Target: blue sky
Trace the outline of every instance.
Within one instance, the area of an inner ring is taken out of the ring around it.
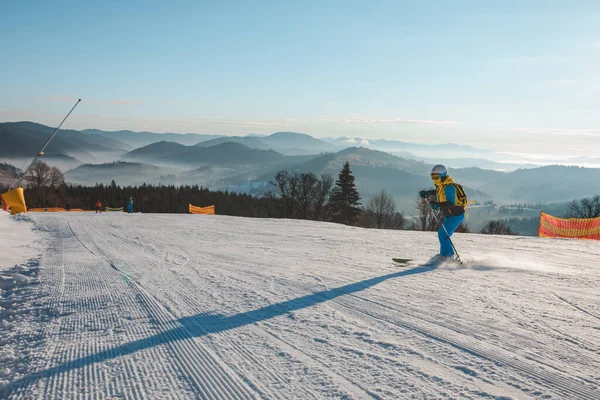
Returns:
[[[56,126],[78,97],[84,99],[65,127],[227,134],[268,133],[284,130],[304,132],[316,136],[356,136],[428,143],[456,142],[504,151],[592,156],[600,152],[600,1],[351,1],[343,0],[267,1],[102,1],[0,1],[2,20],[0,27],[0,121],[31,120]]]

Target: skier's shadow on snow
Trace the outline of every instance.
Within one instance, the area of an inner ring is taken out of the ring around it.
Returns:
[[[166,345],[175,342],[230,330],[263,321],[332,300],[340,296],[349,295],[365,290],[387,280],[428,272],[436,269],[436,266],[420,266],[408,269],[335,288],[325,290],[290,300],[269,305],[262,308],[229,316],[209,313],[185,317],[158,326],[164,331],[153,336],[131,342],[103,351],[60,364],[54,367],[34,373],[12,382],[8,387],[9,391],[51,376],[130,354],[159,345]]]

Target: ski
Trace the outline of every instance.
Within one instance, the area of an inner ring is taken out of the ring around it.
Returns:
[[[402,258],[392,258],[392,262],[393,261],[396,263],[405,264],[411,261],[413,261],[412,259]]]

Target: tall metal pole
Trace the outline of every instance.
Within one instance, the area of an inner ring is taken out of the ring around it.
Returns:
[[[431,206],[431,205],[424,197],[422,200],[427,203],[434,217],[444,230],[448,238],[457,257],[458,263],[463,264],[462,260],[461,260],[459,255],[453,242],[452,241],[450,236],[446,228],[443,224],[443,223],[435,212]]]
[[[78,99],[78,100],[53,133],[40,150],[21,176],[17,181],[17,182],[12,185],[10,189],[14,189],[14,188],[19,186],[29,170],[37,161],[43,154],[44,150],[55,136],[60,128],[76,107],[82,99]]]

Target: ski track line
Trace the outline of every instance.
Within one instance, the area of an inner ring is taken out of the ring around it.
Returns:
[[[260,327],[260,329],[278,342],[280,346],[287,349],[288,353],[294,354],[296,358],[302,361],[305,365],[309,365],[320,370],[325,367],[325,372],[329,374],[336,384],[347,391],[362,398],[367,398],[382,399],[379,395],[363,387],[341,373],[332,369],[329,365],[311,355],[290,342],[284,339],[279,335],[262,326],[261,321],[245,314],[247,318],[253,321],[255,326]],[[252,274],[242,271],[248,276],[265,278],[265,275],[259,274]],[[265,291],[274,296],[280,295],[277,293]],[[280,279],[274,278],[273,280],[281,284]],[[219,322],[215,319],[212,324],[219,324]],[[236,278],[228,277],[231,279],[242,282]],[[263,293],[253,290],[257,295]],[[287,282],[284,286],[288,285],[292,282]],[[290,304],[296,304],[293,300]]]
[[[320,370],[324,367],[327,369],[323,371],[332,376],[334,383],[336,380],[340,388],[359,396],[361,398],[369,397],[379,399],[380,397],[373,394],[359,385],[345,377],[341,374],[333,370],[328,366],[277,335],[262,327],[259,329],[273,338],[282,348],[287,349],[287,353],[294,354],[295,358],[303,362],[304,365]],[[225,327],[217,318],[210,316],[206,318],[214,326]],[[255,324],[260,321],[252,318],[246,315],[248,319],[254,321]],[[318,394],[311,393],[314,397],[318,398]],[[276,376],[269,372],[272,378]]]
[[[597,344],[589,341],[583,337],[574,337],[544,319],[536,321],[544,325],[536,328],[543,331],[548,337],[560,340],[560,345],[565,346],[562,352],[554,352],[555,346],[550,349],[550,354],[557,358],[550,360],[561,362],[568,361],[574,370],[570,372],[560,370],[556,365],[551,365],[543,359],[526,356],[525,357],[567,374],[583,373],[574,363],[583,364],[584,360],[593,364],[599,365],[594,356],[600,352]],[[522,310],[518,305],[511,303],[502,303],[505,307],[504,315],[511,320],[519,321],[519,325],[526,324],[530,327],[531,318],[528,316],[523,316]],[[531,348],[535,348],[537,343],[531,340],[518,340],[523,345],[515,349]],[[595,384],[597,383],[580,375],[579,378],[590,383]],[[544,335],[536,330],[535,333],[540,335],[540,341],[542,341]],[[577,350],[576,352],[571,346],[576,346]],[[594,355],[590,358],[587,353]],[[557,294],[551,293],[558,297]]]
[[[554,293],[553,293],[556,297],[565,303],[574,308],[600,321],[600,317],[599,317],[592,313],[588,311],[568,300]]]
[[[214,359],[211,360],[210,354],[203,354],[204,352],[196,343],[193,339],[193,335],[190,333],[185,337],[177,330],[173,331],[174,324],[173,323],[174,318],[151,297],[147,294],[143,288],[128,279],[128,282],[141,296],[139,300],[149,311],[152,316],[162,325],[170,325],[170,329],[164,329],[162,333],[166,333],[170,340],[170,346],[174,347],[176,354],[176,359],[184,371],[190,375],[196,386],[203,394],[207,398],[254,398],[253,394],[247,392],[243,386],[234,384],[225,371],[221,369]],[[217,374],[210,374],[210,368],[217,369]],[[219,378],[218,374],[222,374],[224,383],[219,382]],[[112,269],[119,270],[112,263]],[[110,264],[108,260],[105,261]],[[200,365],[203,367],[196,367]]]
[[[502,362],[529,375],[533,376],[561,389],[570,393],[585,396],[593,396],[591,398],[595,398],[596,394],[590,391],[585,388],[579,389],[577,383],[558,374],[535,371],[528,363],[521,361],[513,361],[509,362],[498,352],[487,353],[477,348],[464,343],[459,343],[450,339],[449,337],[445,337],[436,333],[429,332],[423,329],[411,325],[410,328],[437,340],[447,343],[464,351],[468,351],[476,356],[486,358],[491,361]],[[442,324],[436,324],[461,334],[465,334],[470,336],[471,332],[446,326]],[[383,305],[353,294],[348,294],[364,301],[368,301],[381,306]],[[391,307],[385,305],[386,309]],[[430,320],[425,322],[433,323]],[[551,365],[544,364],[553,368]],[[333,300],[337,303],[341,302]],[[367,313],[368,316],[373,316]],[[365,314],[365,312],[360,313]]]
[[[175,345],[175,356],[183,370],[196,375],[201,374],[193,366],[185,362],[185,352],[181,350],[180,346],[177,342],[182,338],[170,335],[169,339],[173,339],[168,343],[172,346]],[[167,322],[167,323],[172,322],[173,318],[170,314],[167,319],[161,319],[161,315],[157,315],[156,310],[151,310],[152,304],[147,302],[155,300],[147,298],[145,305],[149,310],[151,315],[157,320],[160,320],[162,323]],[[202,387],[201,380],[195,377],[194,381],[198,389],[202,391],[204,396],[206,397],[210,396],[212,392],[203,392]],[[124,276],[129,282],[130,280],[128,276],[120,271],[114,264],[107,260],[104,260],[114,269]],[[128,282],[140,295],[143,289],[138,285],[134,285]],[[212,389],[217,391],[221,390],[215,386],[214,381],[213,383]],[[207,380],[212,381],[209,377]]]
[[[112,263],[104,258],[103,260],[121,275],[127,277],[126,282],[140,295],[138,300],[162,326],[170,326],[171,329],[164,329],[162,333],[167,335],[171,340],[169,344],[177,350],[177,359],[182,367],[190,373],[198,389],[208,391],[204,394],[208,398],[221,398],[225,399],[234,398],[238,399],[255,398],[254,394],[241,382],[236,382],[230,377],[230,373],[224,369],[208,351],[203,349],[193,338],[193,333],[188,331],[186,335],[182,334],[180,329],[173,329],[175,318],[139,285],[124,274]]]
[[[530,348],[536,349],[540,342],[544,341],[544,334],[549,338],[561,341],[551,348],[545,353],[546,359],[537,353],[535,358],[531,355],[525,355],[524,357],[531,360],[562,372],[568,375],[573,375],[574,373],[585,374],[586,372],[580,369],[577,364],[581,365],[589,361],[591,369],[593,364],[600,365],[594,356],[600,352],[597,344],[589,341],[583,337],[575,337],[557,327],[544,319],[536,321],[544,325],[536,328],[535,335],[539,337],[539,342],[534,341],[533,338],[524,338],[522,334],[518,334],[519,340],[511,343],[510,342],[500,343],[493,341],[494,344],[507,349],[520,350]],[[519,325],[526,324],[532,328],[536,325],[529,325],[531,318],[523,314],[522,310],[519,305],[508,302],[503,302],[503,315],[510,320],[517,321]],[[561,370],[559,366],[550,364],[549,361],[561,363],[568,361],[569,365],[574,370],[570,371]],[[589,383],[597,384],[590,379],[580,375],[579,378]],[[488,299],[490,303],[498,303],[492,295]],[[588,353],[592,353],[592,357],[589,357]],[[563,346],[558,350],[558,345]],[[552,355],[554,358],[547,358]],[[517,342],[519,345],[512,344]],[[572,346],[577,347],[574,350]]]
[[[249,351],[239,344],[238,340],[233,339],[226,329],[219,333],[221,339],[225,339],[236,351],[240,356],[250,362],[258,371],[255,376],[260,377],[269,376],[272,382],[282,383],[283,378],[274,374],[270,369],[265,367],[263,362],[259,360]],[[201,310],[195,302],[188,295],[184,293],[185,288],[177,287],[173,287],[172,279],[162,280],[163,284],[159,289],[158,292],[171,288],[176,289],[169,292],[183,301],[185,305],[190,308],[192,315],[198,315],[203,314],[206,310]],[[260,394],[261,398],[284,398],[278,394],[273,392],[262,385],[258,382],[254,382],[238,372],[237,374],[240,378],[254,390]],[[128,246],[127,242],[110,231],[110,233],[117,241],[116,245]],[[223,327],[225,326],[215,318],[210,318],[214,326]],[[178,267],[184,267],[189,261],[189,255],[186,254],[184,263]],[[206,333],[201,326],[197,327]],[[213,348],[213,352],[218,350]],[[167,253],[162,252],[163,256]]]
[[[261,328],[270,335],[281,342],[289,348],[293,349],[293,352],[297,354],[301,354],[299,357],[306,359],[307,357],[311,360],[313,364],[316,363],[326,367],[331,373],[336,375],[340,379],[348,385],[352,385],[364,393],[362,397],[367,396],[373,398],[382,398],[377,394],[372,392],[351,380],[342,374],[338,372],[331,370],[329,366],[320,360],[316,359],[312,356],[280,336],[263,327]],[[272,279],[275,282],[285,287],[290,287],[294,286],[298,289],[304,290],[309,293],[314,293],[314,286],[296,281],[288,281],[287,279],[263,275],[257,273],[255,274],[249,273],[244,270],[242,272],[249,277],[259,277]],[[471,332],[457,330],[450,328],[446,328],[459,333],[467,334]],[[280,295],[280,293],[268,292],[274,296]],[[298,302],[292,301],[288,304],[295,304]],[[326,290],[330,290],[328,286],[324,285]],[[348,308],[348,306],[342,304],[343,308]],[[228,277],[230,279],[239,280],[236,278]],[[331,301],[335,303],[339,302],[335,300]],[[258,294],[262,292],[253,291]],[[337,292],[346,294],[346,293],[339,291]],[[247,281],[239,281],[243,283]],[[257,323],[261,321],[256,320]],[[365,316],[362,312],[361,315]]]
[[[480,340],[483,338],[489,342],[494,344],[501,348],[506,349],[511,347],[515,350],[519,350],[529,348],[536,348],[544,337],[539,337],[537,341],[535,336],[544,336],[536,332],[520,332],[508,331],[502,327],[488,326],[486,325],[477,330],[470,329],[460,322],[449,320],[442,316],[434,319],[429,316],[420,314],[420,310],[412,306],[397,303],[385,304],[389,309],[398,309],[402,307],[404,315],[437,325],[456,332],[457,333]],[[590,352],[595,355],[597,351],[594,344],[589,342],[582,338],[574,338],[547,325],[547,328],[554,331],[562,334],[562,336],[570,338],[570,344],[577,346],[579,351]],[[507,342],[493,338],[497,333],[499,328],[511,337],[511,341]],[[530,357],[525,357],[545,365],[565,373],[556,366],[547,363],[541,360]],[[560,361],[571,348],[564,348],[565,353],[552,353],[558,360],[553,359],[552,361]],[[572,356],[574,360],[586,354],[578,352]],[[351,294],[366,301],[374,301],[355,294]],[[486,293],[489,302],[494,303],[493,297]],[[578,377],[590,383],[595,383],[583,377]],[[509,307],[514,308],[513,304],[509,304]]]
[[[92,295],[88,296],[88,292],[99,289],[88,286],[100,285],[105,293],[104,304],[118,304],[125,299],[125,310],[134,312],[134,317],[138,318],[148,314],[147,310],[141,313],[140,305],[126,296],[118,296],[123,293],[121,274],[102,263],[88,261],[81,268],[70,276],[74,282],[67,281],[60,296],[55,296],[52,301],[59,310],[58,326],[55,331],[65,339],[58,343],[51,352],[54,356],[48,360],[47,367],[67,364],[72,360],[82,363],[82,357],[90,356],[95,349],[99,347],[95,340],[90,346],[86,340],[78,340],[77,333],[86,332],[85,320],[91,317],[98,318],[98,313],[110,315],[108,326],[118,326],[118,316],[110,310],[102,312],[96,303],[97,298]],[[94,381],[89,381],[95,373],[90,374],[91,370],[98,372],[97,359],[86,366],[76,365],[71,371],[60,371],[47,377],[40,398],[63,398],[70,392],[69,398],[90,398],[83,390],[79,390],[79,397],[76,388],[98,388]],[[134,386],[125,386],[119,382],[121,377],[117,375],[113,380],[104,380],[108,385],[108,395],[125,395],[129,398],[148,398],[141,384],[141,376],[147,377],[144,384],[153,387],[152,376],[141,372],[130,357],[118,357],[118,354],[110,353],[111,361],[120,362],[125,379],[129,383],[134,383]],[[195,377],[196,385],[202,387],[198,375],[205,379],[210,379],[206,372],[199,374],[200,369],[186,362],[186,353],[190,353],[190,347],[181,345],[176,340],[169,344],[176,349],[181,363]],[[221,390],[215,383],[213,390],[203,393],[203,398],[254,398],[250,393],[239,394],[240,390],[234,386]],[[30,385],[26,381],[20,388],[13,388],[14,398],[29,398],[28,390]],[[154,332],[125,330],[127,341],[135,340],[134,336],[144,333],[143,337],[151,337]],[[75,233],[69,223],[69,229],[80,245],[97,258]],[[91,323],[91,327],[104,325],[95,318]],[[169,376],[179,376],[173,371],[167,371]],[[42,380],[38,380],[33,385],[43,385]],[[115,348],[108,343],[106,348]],[[95,310],[90,313],[84,313],[90,309]],[[163,318],[163,323],[171,322]],[[113,282],[107,281],[112,276]],[[223,376],[225,371],[219,371]],[[157,347],[152,346],[151,351]]]
[[[416,315],[408,313],[402,313],[406,315],[421,321],[427,322],[433,325],[448,329],[457,333],[465,335],[475,340],[481,340],[480,338],[474,337],[472,331],[463,331],[462,329],[444,324],[437,321],[432,321],[419,315]],[[327,290],[333,290],[351,297],[353,297],[367,303],[373,304],[391,311],[397,312],[393,305],[383,304],[371,299],[352,293],[346,293],[330,287],[328,285],[324,285]],[[463,345],[463,343],[451,343],[451,339],[449,337],[435,333],[428,332],[432,339],[436,335],[440,337],[436,340],[444,342],[465,351],[468,345]],[[562,373],[565,373],[554,366],[530,357],[524,356],[522,358],[545,365],[546,366]],[[563,383],[569,387],[568,383],[570,382],[571,386],[577,384],[571,380],[565,379],[562,374],[557,374],[557,378],[552,380],[557,381],[563,379]],[[356,308],[341,303],[341,300],[335,299],[330,300],[347,308],[352,309]],[[481,351],[477,352],[471,348],[469,352],[481,358]],[[577,377],[583,381],[596,385],[596,383],[586,378]],[[314,291],[314,288],[306,285],[302,285],[305,290]],[[373,317],[372,315],[367,312],[366,313],[357,309],[355,310],[361,312],[361,314]],[[423,327],[416,329],[411,329],[423,334]],[[380,320],[387,321],[386,319],[376,318]],[[387,322],[394,324],[393,320]],[[402,321],[407,324],[411,322]],[[495,353],[500,354],[497,350]]]
[[[385,321],[364,313],[354,307],[351,307],[346,304],[341,303],[337,300],[333,299],[329,301],[337,304],[343,308],[352,312],[357,313],[364,318],[365,316],[369,319],[374,319],[381,323],[390,325],[388,321]],[[278,335],[269,331],[269,330],[263,327],[266,332],[290,346],[296,351],[301,353],[313,360],[315,362],[327,366],[321,361],[316,359],[291,343],[283,339]],[[310,293],[314,292],[314,286],[307,285],[302,283],[295,282],[298,289],[304,290]],[[381,398],[379,395],[361,387],[360,385],[356,385],[363,390],[372,398]],[[287,282],[285,279],[275,278],[273,279],[280,284],[282,280],[285,281],[284,286],[289,287],[291,282]],[[398,361],[380,354],[375,356],[390,361],[396,362]],[[353,383],[342,374],[337,374],[343,379],[354,385]],[[480,384],[486,386],[490,384],[485,379],[480,381]],[[511,387],[505,390],[510,393],[519,389]],[[415,329],[408,329],[405,327],[399,327],[404,330],[412,332],[415,332]],[[498,381],[498,384],[504,386],[506,382]],[[337,292],[352,296],[352,294],[349,294],[342,291],[337,291]],[[495,389],[501,389],[501,387],[495,386]],[[296,304],[293,300],[290,304]],[[370,302],[367,298],[363,300]],[[272,293],[270,294],[277,295],[276,293]],[[327,290],[335,290],[331,289],[327,288]],[[416,333],[422,334],[420,331]],[[459,350],[464,351],[464,348]],[[361,299],[361,297],[355,296]],[[478,356],[476,357],[480,358],[482,357]],[[360,351],[363,352],[362,348]]]
[[[55,253],[44,254],[40,261],[40,265],[45,264],[43,259],[47,259],[49,265],[59,265],[59,268],[40,268],[39,280],[40,284],[40,293],[47,293],[40,309],[40,313],[46,314],[43,318],[49,315],[58,315],[59,313],[61,300],[64,293],[65,282],[64,257],[64,241],[62,229],[59,227],[57,236],[60,238],[60,257],[57,257]],[[42,324],[39,330],[38,339],[39,337],[38,345],[41,345],[48,337],[56,335],[59,332],[62,320],[58,318]],[[31,385],[28,384],[23,387],[9,389],[7,394],[14,398],[21,399],[26,391]],[[36,360],[36,364],[42,364],[41,368],[45,369],[50,367],[52,360],[49,359],[45,360]],[[56,342],[50,342],[51,352],[53,355],[57,346]],[[53,239],[51,248],[55,249],[57,239]],[[45,398],[45,391],[40,392],[39,399]],[[41,386],[38,382],[35,386]]]
[[[169,329],[162,333],[167,334],[171,340],[170,344],[178,350],[178,360],[191,374],[199,389],[205,387],[211,397],[224,399],[231,398],[242,399],[256,397],[242,383],[234,382],[227,372],[208,351],[202,349],[198,343],[193,340],[193,335],[189,330],[185,336],[180,330]],[[152,313],[162,325],[173,325],[174,318],[152,298],[139,286],[135,282],[131,282],[141,294],[143,298],[139,300],[145,304]]]
[[[99,255],[103,252],[99,246],[96,254],[80,238],[72,228],[70,221],[66,221],[72,236],[96,259],[80,278],[66,284],[64,240],[61,225],[58,226],[62,245],[61,273],[47,272],[57,284],[53,288],[51,302],[60,312],[56,323],[43,328],[41,336],[49,335],[53,330],[80,343],[75,346],[70,343],[55,347],[50,354],[61,356],[59,364],[75,359],[81,363],[81,358],[99,351],[116,347],[93,339],[85,329],[101,329],[108,320],[119,326],[120,316],[113,312],[108,313],[108,318],[85,312],[91,310],[101,310],[107,307],[99,296],[90,296],[85,300],[79,299],[82,293],[106,291],[109,302],[126,304],[134,320],[150,316],[156,322],[150,327],[170,336],[165,346],[154,346],[143,351],[149,353],[158,347],[165,348],[162,352],[156,351],[156,356],[166,352],[172,354],[181,371],[189,371],[195,367],[196,378],[204,371],[221,368],[227,382],[220,381],[221,375],[202,376],[210,387],[202,394],[210,398],[247,398],[255,395],[243,384],[235,381],[209,351],[201,349],[202,345],[193,339],[193,332],[183,332],[174,321],[174,316],[153,296],[107,258]],[[450,327],[413,314],[404,315],[391,305],[382,303],[354,294],[336,290],[346,296],[330,300],[345,308],[369,318],[416,332],[429,338],[486,360],[509,366],[528,376],[544,382],[564,393],[587,399],[599,399],[599,393],[557,373],[540,370],[527,361],[527,357],[516,356],[511,359],[503,354],[506,350],[482,345],[479,339],[458,327]],[[112,380],[102,379],[106,386],[106,395],[143,398],[160,386],[155,380],[151,379],[140,385],[142,378],[150,376],[151,372],[145,363],[136,363],[137,353],[123,357],[114,354],[110,361],[119,363],[124,373],[116,376]],[[105,376],[105,371],[97,368],[99,359],[92,364],[80,366],[66,373],[62,372],[48,378],[43,398],[54,398],[70,395],[85,399],[91,398],[88,392],[73,393],[72,389],[80,387],[95,391],[99,374]],[[125,342],[132,342],[156,334],[147,327],[135,324],[124,328]],[[265,329],[261,328],[265,333],[274,337],[278,342],[303,354],[315,363],[325,364]],[[189,296],[174,293],[198,314],[203,313]],[[562,301],[596,319],[600,318],[554,294]],[[231,397],[230,385],[238,385],[241,391],[237,397]],[[120,285],[108,285],[107,277],[112,277]],[[123,299],[121,295],[124,289],[133,294]],[[364,309],[364,301],[372,305],[373,310]],[[53,357],[46,362],[51,366],[57,360]],[[378,313],[376,309],[385,309],[389,315]],[[454,338],[458,335],[467,334],[468,338]],[[244,382],[262,395],[250,382]],[[97,274],[90,277],[88,269]],[[78,337],[74,332],[86,332]],[[166,375],[171,380],[175,372]],[[141,358],[153,359],[140,353]],[[171,288],[173,280],[168,280],[168,284]],[[575,385],[579,387],[579,391],[572,389]],[[417,320],[413,323],[405,317]],[[238,372],[233,374],[243,379]],[[196,358],[190,361],[187,356]],[[134,383],[128,386],[124,383]]]
[[[262,329],[282,344],[288,348],[288,352],[291,349],[290,353],[296,353],[295,355],[298,359],[303,360],[305,364],[312,365],[320,370],[319,366],[324,367],[326,372],[330,374],[334,381],[338,381],[338,385],[342,388],[362,398],[368,397],[379,400],[383,399],[379,395],[365,388],[338,372],[333,370],[329,365],[315,358],[303,350],[276,334],[271,332],[267,329]]]
[[[283,378],[274,374],[271,369],[262,367],[263,363],[262,361],[257,359],[253,354],[238,343],[238,341],[231,337],[228,330],[224,330],[219,333],[221,338],[226,340],[237,352],[241,356],[247,359],[254,366],[258,369],[261,374],[266,375],[274,382],[281,382]],[[180,299],[189,309],[191,311],[191,315],[199,315],[203,313],[196,303],[191,299],[189,295],[180,289],[178,292],[173,291],[172,293]],[[281,396],[264,387],[258,382],[253,382],[246,377],[238,374],[242,379],[263,397],[278,398],[282,398]],[[213,326],[219,327],[223,327],[223,324],[213,317],[211,317],[206,319],[211,321]],[[206,330],[202,326],[198,325],[198,329],[199,329],[206,334]],[[166,287],[170,289],[173,285],[169,283]],[[218,349],[213,348],[216,352]]]
[[[290,281],[289,282],[285,279],[279,278],[274,278],[274,281],[286,287],[290,287],[293,282],[297,288],[311,293],[315,292],[314,286],[303,283]],[[370,315],[366,315],[358,310],[345,304],[340,304],[340,300],[332,299],[331,302],[336,303],[346,309],[359,314],[363,317],[367,316],[370,320],[374,318]],[[308,357],[313,358],[312,356],[304,352],[296,346],[284,340],[284,342],[292,347],[296,350],[304,353]],[[338,290],[337,292],[350,296],[355,296],[365,301],[370,302],[370,300],[356,295],[343,292]],[[471,332],[464,332],[441,325],[441,326],[458,333],[473,333]],[[364,389],[371,397],[380,398],[378,395],[369,391]],[[263,328],[269,333],[277,338],[283,340],[280,336],[270,332],[267,329]],[[490,385],[484,379],[479,383],[485,386]],[[397,361],[381,355],[376,355],[379,357],[397,362]],[[505,390],[511,392],[519,390],[511,387]],[[405,327],[401,327],[402,329],[414,332],[414,329],[408,329]],[[377,321],[389,324],[388,322],[375,318]],[[336,290],[328,288],[328,285],[324,285],[327,290]],[[498,381],[498,384],[505,385],[503,381]],[[496,385],[495,389],[500,389],[502,388]],[[322,363],[319,359],[314,362]],[[340,376],[344,379],[344,374]],[[275,292],[270,294],[277,295]],[[429,323],[436,324],[434,321]],[[252,274],[246,274],[249,276]],[[293,301],[292,304],[296,304]],[[416,332],[420,334],[422,332]],[[463,351],[465,349],[459,349]],[[480,358],[482,357],[478,356],[476,357]]]
[[[256,385],[245,377],[238,374],[239,377],[247,384],[255,390],[261,394],[261,390],[255,386]],[[169,279],[165,285],[159,289],[163,290],[166,288],[173,288],[172,284]],[[183,288],[177,288],[173,292],[173,294],[181,298],[181,294],[179,293]],[[258,362],[250,356],[249,358],[247,353],[245,356],[256,362],[256,365],[262,365]],[[153,300],[155,300],[154,297],[146,293],[147,296]],[[169,315],[170,318],[175,319],[172,315],[166,311]],[[240,346],[235,343],[235,345],[239,351]],[[114,233],[110,233],[118,239],[119,239]],[[184,265],[189,261],[189,255],[187,259]],[[119,270],[114,265],[113,263],[113,268]],[[263,369],[263,371],[268,372],[268,369]],[[203,312],[195,310],[199,314]],[[231,342],[232,344],[235,342]],[[119,243],[123,244],[122,242]]]
[[[416,310],[412,307],[410,307],[412,312],[405,312],[404,309],[402,314],[410,317],[436,325],[477,340],[481,340],[481,338],[477,332],[463,330],[451,323],[449,326],[447,320],[444,324],[438,320],[433,321],[429,318],[418,314],[419,310]],[[396,311],[395,304],[383,304],[371,299],[352,293],[347,293],[348,296],[351,296],[366,302],[372,303],[390,310]],[[537,344],[538,343],[522,334],[513,334],[524,346],[520,348],[527,348],[533,344]],[[522,358],[542,364],[559,372],[565,374],[569,374],[555,366],[533,357],[526,355]],[[577,376],[581,380],[595,385],[596,382],[581,376]],[[577,345],[579,348],[594,353],[598,352],[597,351]],[[501,345],[502,344],[494,340],[490,341],[504,350]],[[313,291],[315,290],[309,286],[305,286],[303,289]],[[575,371],[580,372],[576,367]],[[339,302],[339,300],[334,300],[334,302]],[[560,353],[557,357],[561,357]],[[324,286],[329,289],[327,285]],[[415,315],[415,310],[417,314]]]
[[[469,343],[463,340],[451,338],[450,336],[440,331],[422,326],[404,320],[398,316],[393,320],[373,314],[366,310],[362,310],[352,305],[344,304],[340,301],[336,300],[331,300],[337,303],[369,317],[407,329],[415,331],[431,339],[448,344],[454,347],[486,360],[510,366],[512,368],[546,383],[564,393],[577,396],[578,399],[595,400],[600,399],[600,391],[582,387],[582,384],[565,377],[558,373],[549,372],[540,370],[534,367],[527,362],[519,359],[523,358],[515,355],[510,358],[502,355],[500,351],[494,350],[487,346]],[[376,304],[381,307],[388,308],[387,306],[349,294],[348,295],[367,302],[371,304]]]
[[[347,378],[338,372],[334,371],[327,365],[311,356],[305,352],[278,336],[262,328],[261,330],[273,338],[292,353],[296,354],[296,358],[303,361],[304,364],[313,366],[319,369],[325,367],[327,371],[338,384],[341,388],[362,398],[369,397],[379,399],[380,397]],[[203,310],[199,310],[195,303],[182,293],[181,288],[178,288],[178,292],[174,292],[181,299],[193,310],[195,314],[202,314]],[[241,355],[248,359],[257,365],[262,365],[255,358],[235,342],[232,340],[228,342],[235,347]],[[207,318],[215,327],[224,327],[226,326],[215,317],[209,316]],[[276,377],[267,369],[262,370],[277,380],[281,380],[281,377]],[[123,246],[124,240],[111,232],[111,234]],[[280,397],[271,393],[274,399]],[[188,255],[185,264],[190,260]],[[221,335],[227,331],[225,331],[219,334]],[[256,273],[253,277],[257,277]],[[171,285],[170,281],[167,285]],[[200,330],[203,327],[199,326]]]
[[[296,358],[302,360],[305,364],[313,366],[320,369],[324,367],[327,373],[329,373],[333,378],[339,382],[338,384],[349,392],[353,393],[361,398],[367,398],[382,399],[382,397],[350,379],[342,373],[333,370],[329,365],[313,356],[287,340],[263,326],[262,321],[249,317],[255,322],[255,325],[260,326],[262,330],[279,342],[281,347],[287,348],[288,353],[295,354]],[[292,281],[288,281],[284,279],[276,278],[272,280],[285,287],[292,287]],[[298,282],[293,282],[297,287],[306,290],[310,293],[314,287],[310,287],[303,284],[298,285]],[[266,277],[258,273],[253,275],[244,271],[247,276],[258,277]],[[277,293],[266,291],[274,296],[281,295]],[[297,301],[290,301],[289,305],[297,304]],[[261,292],[253,291],[258,294],[262,294]],[[237,278],[229,278],[237,281]],[[353,390],[349,389],[356,388]]]

